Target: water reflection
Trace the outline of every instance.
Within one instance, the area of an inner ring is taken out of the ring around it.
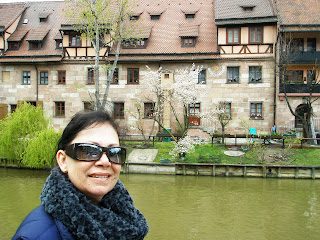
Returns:
[[[135,205],[145,214],[151,229],[146,239],[203,239],[317,239],[320,233],[318,225],[320,221],[320,207],[318,195],[320,188],[320,180],[267,179],[255,178],[233,178],[181,176],[137,175],[133,174],[120,176],[135,201]],[[19,170],[10,170],[0,169],[0,196],[2,203],[0,207],[0,236],[8,236],[2,239],[9,239],[27,213],[39,204],[39,195],[48,172]]]

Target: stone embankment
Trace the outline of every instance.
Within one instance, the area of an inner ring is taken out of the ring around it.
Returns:
[[[236,177],[252,177],[275,178],[285,178],[308,179],[320,179],[320,166],[294,166],[272,165],[266,165],[234,164],[214,164],[200,163],[196,164],[188,163],[158,163],[152,162],[157,154],[157,149],[134,149],[128,157],[128,162],[123,166],[122,171],[124,173],[160,174],[182,175],[203,176],[213,176]]]

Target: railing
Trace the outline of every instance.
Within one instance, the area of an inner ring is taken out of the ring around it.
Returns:
[[[304,51],[300,52],[296,52],[292,54],[292,63],[312,63],[314,64],[320,60],[320,51]]]
[[[312,92],[313,93],[320,93],[320,84],[314,84],[311,86],[310,86],[307,84],[302,84],[292,83],[290,84],[281,84],[280,87],[280,93],[284,93],[284,88],[286,91],[286,93],[310,93],[311,90]]]

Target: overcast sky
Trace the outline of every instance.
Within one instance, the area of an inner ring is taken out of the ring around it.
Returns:
[[[36,2],[41,2],[44,0],[0,0],[0,3],[4,3],[17,2],[27,2],[34,1],[32,2],[38,1]],[[48,1],[63,1],[61,0],[45,0]]]

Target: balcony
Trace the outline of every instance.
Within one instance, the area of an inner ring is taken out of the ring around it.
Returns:
[[[320,51],[304,51],[302,52],[297,52],[293,53],[291,63],[296,64],[312,64],[319,63],[320,57]]]
[[[296,83],[292,84],[280,84],[280,93],[284,93],[284,88],[285,86],[286,93],[310,93],[310,86],[309,88],[308,84],[299,84]],[[316,84],[312,85],[312,93],[320,93],[320,86],[319,84]]]

